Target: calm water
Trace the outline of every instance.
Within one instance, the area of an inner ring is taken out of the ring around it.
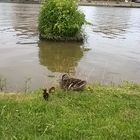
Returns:
[[[48,87],[52,85],[57,85],[62,73],[68,73],[73,76],[87,80],[89,83],[96,82],[100,82],[106,84],[113,82],[118,83],[124,80],[132,81],[140,84],[140,9],[118,8],[92,7],[80,7],[79,9],[83,11],[86,15],[87,20],[94,24],[92,26],[88,26],[84,27],[87,38],[83,44],[77,43],[73,43],[43,42],[39,41],[38,37],[37,24],[37,18],[39,9],[39,5],[16,4],[0,3],[0,77],[6,80],[7,90],[11,91],[12,90],[20,91],[25,89],[26,82],[31,90],[39,88],[44,86]],[[84,51],[84,48],[90,48],[90,51]]]

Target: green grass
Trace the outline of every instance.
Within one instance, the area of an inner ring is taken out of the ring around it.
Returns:
[[[95,85],[89,88],[82,92],[65,92],[58,90],[55,94],[51,95],[48,101],[43,101],[41,92],[39,91],[29,94],[19,94],[21,95],[14,94],[10,95],[6,94],[0,94],[0,140],[52,140],[140,140],[140,86],[133,84],[126,84],[123,86],[105,86]]]

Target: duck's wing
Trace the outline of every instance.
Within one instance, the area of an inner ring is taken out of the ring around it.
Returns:
[[[86,85],[86,81],[82,81],[82,80],[78,82],[73,86],[73,90],[83,90]]]
[[[70,84],[70,80],[69,79],[61,81],[61,88],[65,90],[68,90],[68,88]]]
[[[73,88],[77,83],[81,81],[80,79],[70,78],[69,81],[68,90],[73,90]]]

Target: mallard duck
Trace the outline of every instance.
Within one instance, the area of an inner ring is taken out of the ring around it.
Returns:
[[[65,75],[62,75],[61,84],[61,88],[65,90],[75,90],[76,91],[83,90],[86,84],[86,81],[85,81],[78,79],[69,77],[67,74],[63,74]]]

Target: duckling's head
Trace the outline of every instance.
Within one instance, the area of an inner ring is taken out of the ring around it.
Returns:
[[[48,91],[45,87],[43,90],[42,88],[43,94],[48,93]]]
[[[49,90],[49,93],[54,93],[55,91],[55,87],[51,87]]]

